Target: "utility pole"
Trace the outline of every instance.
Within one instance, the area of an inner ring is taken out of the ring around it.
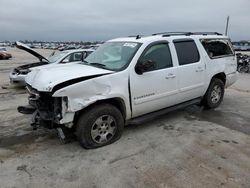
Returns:
[[[225,34],[227,37],[228,31],[229,21],[230,17],[228,16],[227,17],[226,27]]]

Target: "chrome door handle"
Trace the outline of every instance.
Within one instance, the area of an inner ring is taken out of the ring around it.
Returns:
[[[171,73],[170,73],[165,77],[166,79],[175,78],[177,76]]]
[[[201,67],[198,67],[196,70],[196,72],[201,72],[205,70]]]

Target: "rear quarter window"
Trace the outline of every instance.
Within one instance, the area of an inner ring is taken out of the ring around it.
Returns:
[[[232,48],[231,42],[227,39],[201,39],[201,42],[209,57],[213,59],[223,57],[230,56],[234,55],[234,52]]]

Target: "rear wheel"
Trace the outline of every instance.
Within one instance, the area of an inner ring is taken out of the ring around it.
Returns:
[[[205,95],[203,99],[203,103],[206,108],[210,109],[218,107],[222,101],[224,96],[224,84],[222,80],[215,78],[213,78]]]
[[[112,143],[119,139],[121,137],[124,125],[124,121],[123,117],[121,113],[117,108],[112,105],[108,104],[99,104],[101,105],[96,105],[92,107],[82,114],[79,119],[77,123],[76,134],[79,142],[81,146],[87,149],[91,149],[107,145]]]

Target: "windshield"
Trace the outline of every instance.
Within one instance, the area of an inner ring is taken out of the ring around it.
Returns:
[[[86,63],[93,66],[98,66],[98,67],[110,70],[114,70],[115,71],[124,69],[130,62],[137,51],[141,45],[140,43],[130,42],[108,42],[103,44],[99,47],[98,49],[91,54],[85,59],[85,63]]]
[[[50,63],[54,63],[60,59],[68,53],[69,52],[64,51],[66,52],[56,52],[51,56],[48,57],[48,59]]]

